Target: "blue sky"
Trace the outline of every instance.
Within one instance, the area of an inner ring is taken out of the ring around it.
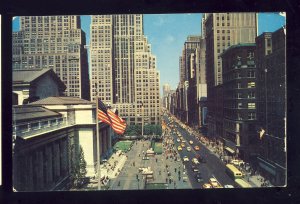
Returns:
[[[183,45],[188,35],[201,35],[201,20],[202,14],[197,14],[144,14],[144,33],[152,47],[152,52],[157,58],[157,68],[160,72],[160,78],[161,84],[169,83],[172,89],[176,88],[179,81],[179,57],[182,51]],[[258,18],[258,36],[263,32],[273,32],[286,24],[285,18],[277,13],[259,13]],[[87,40],[87,44],[89,43],[90,27],[90,16],[81,16],[82,29],[86,32]],[[17,17],[13,22],[13,31],[19,31],[19,21]]]

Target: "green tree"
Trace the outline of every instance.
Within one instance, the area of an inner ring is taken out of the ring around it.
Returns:
[[[71,176],[71,181],[74,187],[79,187],[80,183],[81,182],[83,178],[85,178],[87,173],[86,166],[86,162],[84,156],[84,152],[81,145],[80,144],[78,154],[75,149],[75,145],[74,144],[70,146],[71,166],[71,173],[70,178]]]

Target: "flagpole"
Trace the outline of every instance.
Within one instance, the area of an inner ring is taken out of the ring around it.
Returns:
[[[96,95],[96,132],[97,148],[97,166],[98,182],[98,190],[101,190],[101,181],[100,164],[100,155],[101,157],[100,150],[100,144],[99,129],[98,112],[98,95]]]

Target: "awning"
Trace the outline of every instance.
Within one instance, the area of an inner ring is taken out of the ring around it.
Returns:
[[[226,150],[232,154],[236,153],[235,152],[234,150],[228,147],[225,147],[225,151]]]

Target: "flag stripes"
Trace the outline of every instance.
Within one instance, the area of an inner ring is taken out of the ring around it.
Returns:
[[[124,134],[126,127],[126,121],[125,121],[112,111],[113,110],[108,109],[100,99],[98,99],[98,119],[110,125],[114,131],[118,134]]]
[[[98,119],[110,125],[111,125],[111,121],[107,115],[102,111],[98,109]]]

